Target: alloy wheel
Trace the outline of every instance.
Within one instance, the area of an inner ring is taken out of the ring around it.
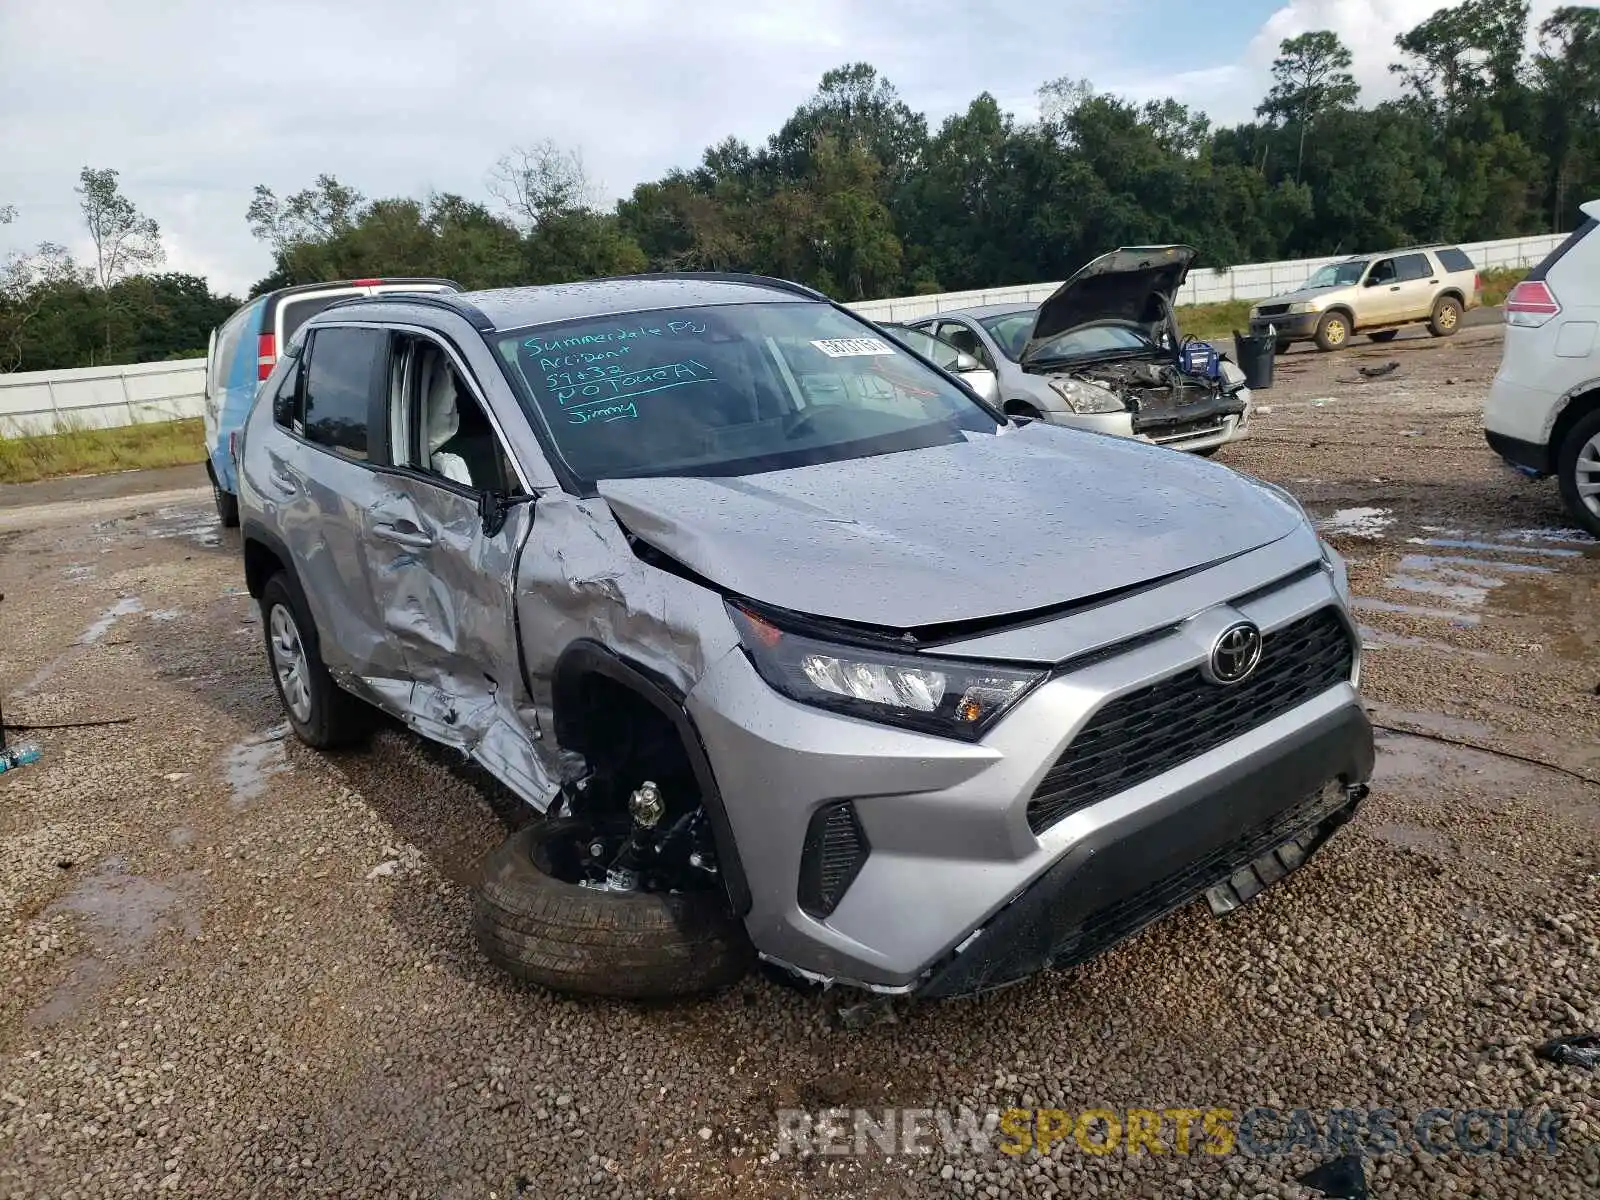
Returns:
[[[313,702],[308,676],[307,655],[293,615],[286,607],[280,604],[272,608],[269,617],[269,639],[274,668],[285,704],[292,716],[303,725],[310,721]]]

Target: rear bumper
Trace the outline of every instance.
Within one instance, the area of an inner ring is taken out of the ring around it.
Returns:
[[[1077,842],[1050,869],[978,930],[916,990],[927,998],[972,994],[1014,982],[1045,968],[1068,967],[1090,959],[1217,886],[1233,882],[1237,899],[1244,899],[1307,859],[1338,826],[1351,819],[1375,762],[1371,726],[1359,705],[1349,704],[1328,713],[1260,751],[1099,828]]]
[[[1490,430],[1485,430],[1486,440],[1491,449],[1510,465],[1525,473],[1541,477],[1552,472],[1549,450],[1546,445],[1516,438]]]

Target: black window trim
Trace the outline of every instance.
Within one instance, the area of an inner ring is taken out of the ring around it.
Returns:
[[[1532,282],[1541,282],[1546,280],[1550,269],[1600,225],[1600,220],[1586,215],[1583,220],[1568,236],[1543,259],[1529,271],[1526,280]]]
[[[523,465],[507,442],[497,416],[485,400],[474,376],[447,335],[438,331],[415,326],[363,321],[336,320],[303,326],[304,341],[297,357],[308,363],[317,331],[332,328],[355,328],[372,329],[389,335],[381,373],[383,381],[381,396],[369,396],[368,434],[369,459],[365,461],[347,457],[291,428],[274,423],[278,430],[301,444],[346,464],[365,469],[377,475],[392,475],[433,485],[474,502],[486,491],[449,480],[434,473],[392,463],[389,441],[389,387],[395,350],[395,333],[414,333],[429,336],[443,347],[488,416],[502,450],[510,462],[525,495],[537,498],[538,492],[529,482]],[[381,452],[374,458],[373,405],[381,405]],[[297,414],[303,419],[304,372],[297,387]]]

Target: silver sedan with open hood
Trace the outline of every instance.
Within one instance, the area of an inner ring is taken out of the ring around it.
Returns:
[[[1242,371],[1209,345],[1181,336],[1173,302],[1198,251],[1184,245],[1121,248],[1089,262],[1040,306],[1001,305],[947,311],[908,323],[972,355],[998,375],[1002,409],[1012,414],[1205,454],[1246,435],[1253,402]]]
[[[485,954],[519,977],[558,989],[617,995],[683,994],[727,984],[758,956],[802,979],[926,997],[972,993],[1083,961],[1190,900],[1226,913],[1301,864],[1356,810],[1373,763],[1371,730],[1356,694],[1361,655],[1343,566],[1286,492],[1202,460],[1003,415],[918,353],[808,288],[753,276],[661,275],[482,293],[396,296],[341,303],[310,320],[276,367],[247,422],[240,459],[244,574],[262,613],[267,658],[290,726],[313,747],[359,740],[375,708],[478,761],[535,812],[484,865],[474,921]],[[1054,360],[1049,328],[1028,349]]]

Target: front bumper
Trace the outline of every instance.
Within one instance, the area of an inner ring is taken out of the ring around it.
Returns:
[[[985,925],[976,937],[936,968],[917,994],[931,998],[972,994],[1014,982],[1040,970],[1079,965],[1221,885],[1242,901],[1292,868],[1273,852],[1295,838],[1293,868],[1301,864],[1336,827],[1352,817],[1371,771],[1371,728],[1360,708],[1352,706],[1333,712],[1287,737],[1272,753],[1234,763],[1205,781],[1178,790],[1099,829],[1073,846],[1046,874]]]
[[[1306,340],[1314,337],[1321,317],[1320,313],[1288,314],[1265,317],[1251,317],[1250,322],[1250,332],[1253,336],[1272,336],[1279,342],[1287,341]]]
[[[1101,923],[1094,934],[1084,924],[1111,904],[1131,904],[1152,919],[1260,855],[1249,835],[1260,825],[1313,819],[1298,806],[1332,782],[1339,792],[1367,781],[1373,762],[1372,734],[1352,683],[1339,682],[1224,743],[1148,778],[1126,778],[1119,790],[1034,830],[1028,811],[1047,775],[1090,720],[1114,699],[1194,668],[1207,656],[1219,622],[1245,615],[1269,632],[1339,603],[1327,572],[1301,573],[1235,607],[1223,603],[1196,615],[1165,638],[1139,643],[1042,683],[979,743],[969,744],[847,718],[791,702],[765,686],[739,650],[715,662],[686,700],[707,751],[752,892],[746,927],[761,954],[810,978],[894,993],[948,994],[994,984],[1062,960],[1062,938],[1075,937],[1091,954],[1139,927]],[[868,851],[834,908],[822,916],[802,901],[806,843],[816,814],[848,800]],[[1027,631],[1026,641],[1038,651],[1071,633],[1072,622],[1103,621],[1104,613],[1071,617]],[[1035,909],[1046,914],[1044,928],[1033,928],[1019,916]]]

